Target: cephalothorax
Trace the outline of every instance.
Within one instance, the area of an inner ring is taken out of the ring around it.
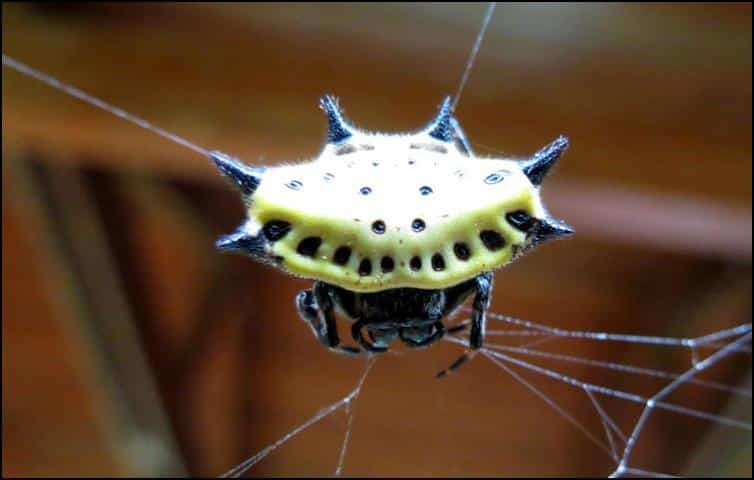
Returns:
[[[334,98],[325,95],[320,104],[328,119],[327,143],[319,156],[310,162],[272,167],[250,167],[218,151],[211,154],[219,169],[236,183],[244,197],[248,218],[236,232],[218,239],[218,249],[243,253],[295,275],[316,280],[313,289],[299,293],[296,303],[301,315],[325,347],[344,353],[383,352],[395,337],[412,347],[427,346],[449,331],[441,321],[474,293],[468,346],[474,351],[482,346],[493,271],[543,241],[573,233],[571,227],[548,216],[538,191],[544,177],[569,144],[563,135],[525,161],[475,157],[453,115],[449,97],[444,101],[435,119],[422,131],[411,134],[383,134],[360,131],[345,121]],[[336,309],[353,321],[352,336],[361,348],[340,345],[334,314]]]

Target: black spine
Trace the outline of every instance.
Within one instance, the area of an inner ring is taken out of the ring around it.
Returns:
[[[343,142],[352,136],[351,130],[345,121],[339,108],[336,98],[330,95],[326,95],[320,99],[320,108],[326,113],[328,121],[328,127],[327,142],[331,144],[338,144]]]
[[[550,170],[558,160],[564,151],[568,148],[569,142],[567,137],[561,135],[555,140],[540,150],[529,159],[525,161],[521,168],[523,172],[535,186],[539,186],[542,182]]]

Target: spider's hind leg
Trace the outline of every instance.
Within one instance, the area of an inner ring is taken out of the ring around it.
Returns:
[[[475,356],[477,352],[483,345],[486,326],[486,316],[490,301],[493,282],[493,275],[490,271],[476,277],[476,294],[473,301],[471,319],[471,329],[469,335],[469,346],[462,356],[461,356],[447,368],[436,375],[436,378],[442,378],[455,371]]]
[[[311,328],[314,335],[321,343],[329,349],[338,353],[350,355],[361,355],[367,353],[359,348],[341,345],[337,330],[334,314],[333,303],[322,284],[316,283],[312,290],[304,290],[299,293],[296,298],[296,302],[297,308],[301,317]]]

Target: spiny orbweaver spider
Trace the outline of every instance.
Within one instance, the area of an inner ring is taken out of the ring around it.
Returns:
[[[469,336],[469,351],[478,350],[483,344],[494,271],[543,241],[572,234],[573,228],[548,216],[539,194],[539,185],[569,144],[563,135],[525,161],[475,157],[453,113],[450,98],[446,98],[434,120],[420,132],[411,134],[383,134],[360,131],[345,121],[334,98],[326,95],[319,102],[328,119],[327,143],[318,158],[305,163],[267,167],[251,167],[217,151],[210,155],[220,170],[238,184],[249,216],[236,232],[218,239],[217,248],[241,253],[299,276],[316,280],[312,289],[300,292],[296,299],[298,311],[321,343],[333,351],[349,354],[386,352],[391,341],[398,338],[410,347],[425,347],[466,326],[446,327],[441,321],[474,293]],[[352,321],[351,335],[361,348],[341,345],[334,316],[336,309]],[[468,351],[438,377],[458,367],[470,357]]]

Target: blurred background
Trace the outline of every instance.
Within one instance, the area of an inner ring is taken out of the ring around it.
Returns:
[[[3,228],[2,269],[3,475],[218,475],[272,442],[354,388],[365,361],[333,355],[319,345],[294,311],[294,295],[311,284],[238,256],[219,255],[212,242],[242,221],[243,209],[237,193],[202,156],[6,68],[2,68]],[[574,239],[546,245],[496,274],[493,311],[560,328],[693,338],[751,321],[752,26],[751,4],[499,5],[456,113],[478,154],[528,156],[563,132],[572,145],[542,191],[553,214],[576,227]],[[487,5],[483,4],[190,4],[2,4],[2,52],[207,148],[221,150],[251,163],[270,165],[316,157],[323,144],[327,124],[316,102],[325,93],[336,94],[352,123],[367,129],[392,132],[420,129],[432,117],[443,96],[454,94]],[[442,345],[378,359],[356,404],[344,475],[606,475],[615,462],[533,393],[481,356],[443,382],[432,377],[461,353],[456,345]],[[751,432],[681,414],[655,411],[640,437],[631,464],[637,468],[683,475],[751,475]],[[250,475],[330,475],[335,469],[348,419],[339,411],[288,443],[251,470]],[[684,384],[667,401],[751,423],[751,347],[703,373],[703,378],[748,390],[748,397]],[[541,346],[543,351],[677,372],[691,367],[689,349],[557,339]],[[650,397],[668,383],[586,365],[527,358],[534,363],[600,385]],[[513,367],[603,440],[600,418],[583,390]],[[625,432],[631,431],[641,406],[601,396],[602,406]],[[495,344],[522,344],[513,337],[495,337]],[[493,321],[488,329],[509,328]]]

